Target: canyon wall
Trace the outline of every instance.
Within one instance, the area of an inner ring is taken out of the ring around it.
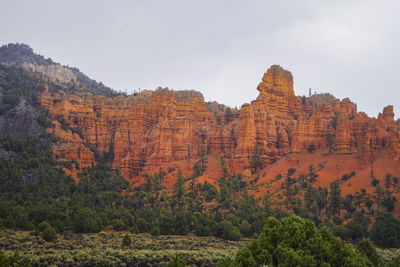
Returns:
[[[198,152],[204,147],[209,154],[221,156],[240,170],[248,169],[256,144],[265,167],[290,153],[336,153],[341,154],[358,153],[362,162],[367,165],[377,151],[387,150],[393,159],[398,160],[400,153],[400,139],[399,122],[395,123],[392,105],[385,108],[377,119],[368,117],[365,113],[357,111],[357,106],[348,99],[339,100],[328,94],[315,94],[309,97],[300,97],[294,95],[292,74],[275,64],[264,75],[258,87],[259,95],[256,100],[242,106],[240,110],[230,109],[215,102],[205,103],[201,93],[193,91],[176,91],[160,88],[154,91],[145,91],[127,96],[122,95],[112,98],[86,93],[68,94],[46,90],[41,96],[41,105],[47,108],[55,119],[55,128],[47,129],[61,140],[52,146],[58,158],[66,160],[76,160],[83,169],[95,164],[94,151],[110,159],[114,168],[119,167],[123,175],[128,179],[133,179],[145,171],[156,171],[161,165],[179,161],[191,162],[198,157]],[[62,126],[60,122],[67,122],[68,126]]]

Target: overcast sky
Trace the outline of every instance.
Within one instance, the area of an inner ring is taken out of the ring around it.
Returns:
[[[44,0],[0,0],[0,45],[12,42],[21,42],[30,45],[36,52],[63,64],[77,67],[89,76],[117,90],[132,92],[138,89],[154,89],[159,86],[177,89],[194,89],[202,92],[206,100],[214,100],[232,106],[239,106],[256,98],[258,94],[256,88],[266,70],[273,64],[278,64],[292,72],[296,96],[307,94],[309,87],[318,92],[329,92],[340,98],[349,97],[358,104],[359,109],[375,117],[387,104],[395,105],[396,118],[400,117],[400,88],[398,79],[400,72],[400,0],[337,0],[333,1],[313,0],[280,1],[258,0],[176,0],[86,1],[70,0],[66,1]]]

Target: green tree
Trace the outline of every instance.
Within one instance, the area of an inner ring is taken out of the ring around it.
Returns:
[[[174,233],[180,235],[184,235],[188,234],[190,222],[188,217],[187,214],[182,211],[178,211],[175,215],[174,225],[174,229],[175,229]]]
[[[50,227],[50,225],[47,221],[43,221],[38,225],[38,229],[41,233],[42,232],[48,227]]]
[[[309,167],[308,179],[310,183],[312,183],[316,181],[316,177],[317,179],[319,175],[317,174],[316,173],[314,168],[312,164],[310,164]]]
[[[250,169],[251,168],[253,173],[256,173],[258,169],[260,169],[262,167],[263,163],[260,157],[259,151],[259,147],[258,144],[255,144],[254,151],[250,165]]]
[[[392,176],[391,174],[387,174],[385,178],[385,189],[386,189],[384,194],[383,205],[385,207],[388,212],[393,212],[395,208],[395,203],[397,200],[393,195],[392,197],[392,192],[390,189],[393,184],[392,181]]]
[[[384,198],[384,192],[381,186],[378,184],[375,189],[374,194],[375,194],[373,198],[376,200],[377,206],[377,210],[379,211],[381,206],[382,206]]]
[[[341,194],[341,190],[340,185],[338,180],[336,180],[332,182],[330,186],[329,199],[329,207],[332,215],[339,214],[340,217],[340,212],[342,201]]]
[[[393,215],[385,213],[379,213],[375,220],[375,222],[370,232],[370,236],[372,241],[377,245],[381,247],[392,248],[400,248],[400,221],[393,217]]]
[[[325,227],[318,229],[311,221],[292,215],[279,221],[273,217],[269,217],[259,238],[250,242],[238,252],[235,258],[235,263],[230,266],[261,266],[265,265],[276,266],[361,266],[373,266],[370,260],[364,255],[352,248],[352,246],[343,242],[340,238],[336,237]],[[224,262],[229,262],[225,258]]]
[[[50,226],[47,226],[44,230],[42,234],[42,237],[45,241],[50,242],[51,242],[57,239],[57,234],[54,228]]]
[[[190,144],[188,144],[187,149],[187,161],[190,162],[191,158],[191,148]]]
[[[354,242],[356,242],[362,238],[367,237],[368,233],[369,219],[360,212],[356,212],[353,216],[352,220],[346,224],[347,234],[353,241]]]
[[[159,227],[156,227],[156,226],[152,228],[150,232],[151,235],[155,237],[159,236],[160,235],[160,231]]]
[[[208,166],[207,167],[208,161],[207,152],[205,148],[203,146],[199,152],[199,160],[198,160],[200,168],[201,175],[205,172]]]
[[[208,161],[207,152],[205,148],[201,148],[201,149],[198,154],[199,158],[199,160],[193,164],[193,176],[197,177],[203,175],[203,174],[206,170],[208,166]]]
[[[186,189],[184,185],[184,180],[183,175],[181,170],[179,170],[177,175],[177,179],[176,182],[173,187],[173,192],[171,200],[172,201],[171,206],[173,207],[177,206],[179,208],[177,209],[182,209],[184,206],[186,201],[185,199],[185,195]]]
[[[364,238],[357,243],[357,250],[360,252],[364,255],[368,257],[368,258],[374,265],[375,266],[380,267],[378,266],[383,266],[383,260],[382,256],[379,255],[376,249],[373,245],[369,239]]]
[[[231,191],[227,185],[225,184],[227,183],[222,183],[220,187],[220,190],[218,196],[218,201],[221,205],[222,207],[227,208],[231,205],[233,200]]]
[[[80,233],[90,233],[97,232],[101,231],[103,227],[103,223],[101,217],[97,215],[97,213],[90,208],[86,207],[85,208],[81,208],[76,211],[73,218],[73,228],[75,232]]]
[[[316,200],[318,208],[319,214],[320,216],[321,214],[321,212],[324,208],[327,212],[328,198],[328,190],[325,186],[324,188],[320,187],[319,186],[318,191],[317,200]]]
[[[334,135],[332,135],[332,134],[329,130],[326,134],[326,141],[327,145],[329,148],[329,152],[331,153],[333,149],[334,143]]]
[[[231,108],[229,107],[228,106],[225,110],[225,124],[227,124],[231,121],[232,111],[231,113]]]

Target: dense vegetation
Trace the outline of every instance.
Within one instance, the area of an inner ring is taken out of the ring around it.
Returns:
[[[0,247],[3,251],[4,258],[8,258],[10,262],[24,262],[23,266],[165,266],[173,258],[177,256],[189,266],[216,266],[220,258],[233,256],[244,245],[244,241],[235,242],[209,237],[177,236],[161,235],[157,237],[153,237],[148,234],[134,234],[111,231],[101,232],[94,234],[77,234],[67,231],[59,236],[58,240],[51,242],[46,242],[34,232],[10,230],[6,229],[0,233]],[[131,244],[123,243],[127,236],[131,239]],[[13,251],[18,251],[17,258]],[[0,267],[2,261],[0,251]]]
[[[40,65],[49,65],[53,63],[51,59],[45,59],[43,56],[35,54],[32,49],[28,45],[24,44],[20,44],[18,43],[14,44],[10,44],[4,45],[0,47],[0,63],[5,64],[15,64],[19,66],[26,62],[33,63]]]
[[[310,221],[293,215],[279,221],[272,217],[268,218],[265,226],[259,238],[248,243],[245,247],[238,252],[234,260],[226,259],[221,260],[220,266],[260,266],[264,265],[281,266],[303,266],[307,267],[316,266],[374,266],[366,255],[353,249],[351,245],[344,243],[341,239],[336,237],[325,226],[319,229]]]

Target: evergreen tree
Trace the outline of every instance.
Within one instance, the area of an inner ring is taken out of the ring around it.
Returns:
[[[370,237],[374,243],[381,247],[390,248],[400,248],[400,221],[392,216],[391,214],[383,213],[379,213],[375,220],[375,222],[370,232]]]
[[[233,262],[223,258],[224,263],[230,266],[329,266],[374,266],[367,256],[357,251],[350,245],[345,243],[335,236],[325,227],[318,229],[311,221],[292,215],[279,221],[273,217],[269,217],[259,238],[250,242],[238,252]]]
[[[263,163],[261,159],[260,160],[259,149],[258,144],[255,144],[254,151],[250,165],[250,169],[251,168],[253,173],[256,173],[258,169],[262,167]]]
[[[334,143],[334,135],[332,135],[332,134],[329,130],[326,134],[326,141],[327,145],[329,148],[329,152],[331,153],[333,149]]]
[[[334,181],[332,182],[330,186],[329,199],[329,206],[331,213],[331,215],[339,214],[340,217],[340,212],[342,201],[341,194],[341,190],[338,179]]]
[[[172,203],[171,207],[172,206],[173,207],[177,206],[179,208],[177,209],[182,209],[184,206],[186,201],[185,198],[185,194],[186,190],[184,184],[184,180],[183,175],[181,170],[179,170],[177,175],[177,179],[175,184],[174,185],[173,190],[173,194],[171,199]]]
[[[380,208],[382,205],[384,198],[384,192],[381,186],[378,184],[376,187],[376,188],[374,192],[375,196],[374,194],[374,199],[376,200],[378,212],[380,209]]]

